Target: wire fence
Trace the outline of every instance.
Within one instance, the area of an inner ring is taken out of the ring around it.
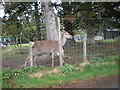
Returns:
[[[105,57],[111,55],[119,55],[119,40],[118,40],[120,36],[120,31],[119,26],[120,28],[120,24],[119,20],[109,19],[97,19],[89,18],[84,19],[74,18],[64,18],[63,20],[65,30],[74,35],[74,36],[73,40],[71,40],[67,41],[66,45],[64,46],[65,54],[71,57],[65,62],[71,63],[75,63],[82,62],[83,60],[83,39],[86,32],[87,34],[87,59],[89,60],[94,57],[104,58]]]
[[[71,64],[73,64],[78,63],[83,61],[83,39],[87,32],[87,59],[90,60],[90,58],[97,57],[103,58],[103,57],[111,55],[119,55],[120,49],[119,47],[120,43],[120,20],[112,19],[104,19],[84,18],[86,19],[78,18],[61,18],[61,30],[63,29],[69,33],[73,36],[73,39],[70,39],[68,40],[63,48],[65,52],[65,56],[67,56],[67,58],[64,58],[65,62]],[[30,41],[34,41],[41,40],[39,41],[45,40],[46,36],[45,24],[41,19],[41,22],[36,24],[34,21],[28,22],[9,22],[3,23],[3,43],[7,43],[4,38],[8,38],[12,39],[9,41],[12,42],[11,44],[13,44],[13,41],[15,41],[19,44],[20,43],[27,43]],[[37,60],[38,63],[36,64],[41,65],[47,65],[51,66],[51,61],[46,59],[47,60]],[[23,50],[22,51],[26,52],[24,56],[28,55],[28,48]],[[54,65],[59,65],[58,59],[54,62],[57,63]],[[9,30],[10,35],[7,34],[6,31]],[[25,61],[23,60],[20,62],[22,63]],[[19,37],[20,38],[15,38],[15,36]],[[23,54],[20,55],[23,56]],[[23,59],[25,58],[20,58]],[[12,33],[11,31],[12,29]]]

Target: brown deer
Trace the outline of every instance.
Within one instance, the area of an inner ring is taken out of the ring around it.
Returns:
[[[38,55],[47,54],[51,54],[52,60],[52,66],[54,66],[54,58],[55,54],[59,55],[59,44],[58,40],[50,40],[46,41],[40,41],[32,42],[32,53],[33,57],[32,55],[33,63],[36,67],[36,59]],[[68,32],[64,31],[63,32],[63,33],[61,37],[61,47],[62,47],[64,46],[67,40],[67,39],[72,38],[72,34],[71,36]],[[30,55],[26,58],[25,65],[26,66],[28,60],[30,60]],[[62,49],[62,57],[64,57],[64,52],[63,48]]]

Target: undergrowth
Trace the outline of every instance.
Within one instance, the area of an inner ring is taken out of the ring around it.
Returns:
[[[83,80],[87,80],[91,79],[95,77],[99,78],[109,76],[116,74],[118,74],[118,67],[117,63],[112,63],[114,62],[118,62],[120,59],[120,57],[116,55],[117,56],[107,56],[102,58],[98,57],[94,57],[90,59],[90,64],[87,65],[83,67],[78,64],[72,66],[68,64],[63,65],[65,66],[59,67],[50,67],[48,68],[43,66],[33,67],[23,67],[19,69],[13,70],[8,69],[10,68],[4,69],[2,71],[2,77],[0,78],[2,81],[3,82],[2,85],[3,88],[38,88],[49,87],[55,85],[67,83],[73,81]],[[55,69],[55,68],[59,69],[60,72],[52,74],[46,74],[44,75],[40,78],[35,77],[30,79],[29,74],[35,73],[41,71],[45,72],[45,73],[51,70]],[[102,62],[109,62],[106,64],[102,64]],[[100,64],[98,65],[95,63],[99,62]]]
[[[118,55],[113,55],[115,56],[111,56],[101,57],[103,58],[99,57],[94,57],[90,58],[90,62],[93,63],[99,62],[100,63],[108,61],[120,61],[120,56]]]

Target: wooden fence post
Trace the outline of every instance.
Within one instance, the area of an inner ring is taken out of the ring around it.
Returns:
[[[32,50],[33,42],[29,42],[29,51],[30,63],[31,68],[33,65],[33,57]]]
[[[87,57],[86,46],[87,34],[84,35],[83,44],[83,62],[87,62]]]
[[[60,19],[61,18],[57,17],[57,23],[58,35],[59,47],[59,62],[61,67],[63,64],[62,51],[61,41],[61,37],[60,24]]]

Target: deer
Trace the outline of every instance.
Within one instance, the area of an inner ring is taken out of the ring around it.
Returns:
[[[59,41],[57,40],[48,40],[46,41],[38,41],[32,42],[32,54],[33,56],[32,57],[34,66],[38,66],[36,64],[36,59],[38,55],[47,54],[51,54],[52,60],[52,66],[54,66],[54,56],[57,55],[59,56],[60,55],[59,52]],[[61,36],[61,43],[62,51],[61,49],[62,53],[62,57],[66,57],[64,55],[63,45],[64,46],[67,40],[67,39],[71,39],[72,37],[73,36],[64,30],[62,35]],[[30,55],[26,58],[25,65],[24,65],[25,67],[28,61],[29,59],[30,61]],[[64,59],[62,62],[64,63]]]

